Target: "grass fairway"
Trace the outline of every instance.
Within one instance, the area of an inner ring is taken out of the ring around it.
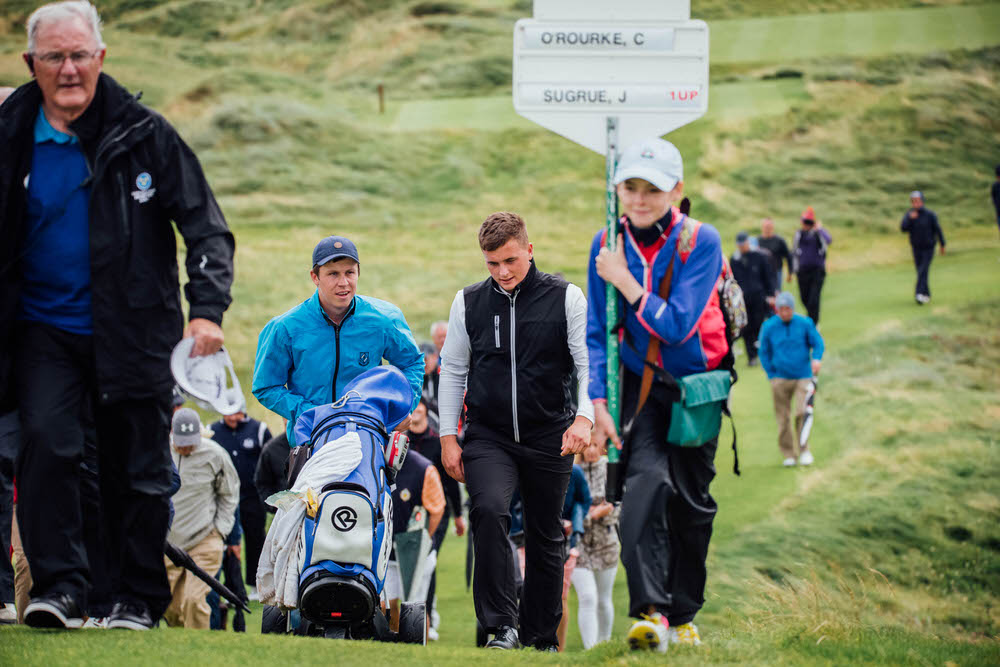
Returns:
[[[1000,362],[1000,291],[995,279],[1000,263],[1000,244],[955,238],[949,255],[935,260],[931,276],[935,302],[927,308],[912,304],[912,266],[902,264],[831,274],[824,296],[822,327],[828,345],[812,442],[818,463],[811,469],[784,470],[779,466],[769,392],[761,370],[743,368],[733,399],[744,476],[733,477],[727,436],[720,446],[713,492],[720,506],[710,555],[707,603],[698,620],[708,644],[699,651],[673,650],[669,659],[674,663],[809,664],[994,664],[1000,657],[997,622],[993,610],[1000,579],[1000,456],[997,366]],[[19,628],[0,630],[0,664],[66,664],[142,664],[179,661],[195,653],[214,664],[282,662],[363,664],[371,661],[399,659],[412,664],[461,664],[483,656],[470,646],[474,636],[472,601],[463,583],[464,540],[451,536],[445,543],[439,573],[442,640],[426,649],[282,637],[251,637],[161,629],[142,636],[104,632],[42,633]],[[572,662],[594,664],[625,657],[630,662],[654,662],[653,656],[630,656],[619,642],[581,654],[574,614],[566,658],[523,653],[490,657],[514,664]],[[626,629],[624,575],[620,570],[616,590],[616,638]],[[250,634],[256,634],[259,612],[249,618]]]
[[[1000,39],[1000,3],[982,5],[850,12],[717,21],[710,24],[711,42],[710,62],[716,65],[741,62],[774,62],[793,63],[811,59],[835,56],[867,57],[892,53],[918,54],[959,48],[974,49],[997,44]]]
[[[713,63],[710,114],[668,137],[682,150],[694,216],[718,227],[728,252],[736,233],[771,215],[787,239],[810,203],[834,236],[821,322],[828,349],[817,406],[814,468],[785,470],[779,464],[769,388],[759,369],[743,369],[733,397],[743,476],[733,477],[725,425],[713,489],[720,507],[710,554],[707,603],[698,620],[707,644],[700,650],[671,650],[673,663],[1000,665],[1000,409],[1000,281],[1000,245],[987,194],[1000,149],[1000,4],[951,0],[693,0],[693,16],[710,19]],[[312,294],[307,261],[317,238],[337,232],[357,240],[364,260],[359,291],[400,304],[418,339],[428,339],[428,324],[445,316],[456,290],[485,276],[474,233],[488,212],[507,209],[525,215],[542,270],[559,271],[582,286],[589,238],[603,223],[603,158],[519,119],[509,103],[512,23],[531,12],[525,0],[202,1],[105,0],[107,70],[176,125],[198,155],[237,239],[235,296],[224,323],[227,344],[247,391],[258,333],[267,320]],[[96,632],[54,633],[0,627],[0,664],[373,664],[464,664],[485,657],[473,648],[473,603],[463,581],[465,540],[449,537],[440,558],[441,642],[426,649],[259,636],[259,604],[246,636],[163,629],[141,635]],[[932,305],[913,305],[913,271],[898,223],[913,188],[922,189],[942,221],[950,252],[931,267]],[[23,83],[23,21],[34,2],[0,4],[0,86]],[[487,655],[510,663],[653,663],[662,658],[627,655],[619,642],[583,654],[573,613],[566,656]],[[616,638],[627,628],[624,573],[618,572]],[[388,86],[388,114],[377,115],[374,85]],[[274,424],[277,419],[251,399],[249,412]]]

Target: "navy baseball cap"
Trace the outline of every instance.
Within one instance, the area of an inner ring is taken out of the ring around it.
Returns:
[[[749,240],[749,235],[746,231],[742,231],[737,234],[736,241],[739,245]]]
[[[352,259],[360,264],[359,256],[356,245],[351,241],[345,237],[339,236],[330,236],[321,240],[315,247],[312,256],[312,267],[321,266],[335,259],[348,258]]]

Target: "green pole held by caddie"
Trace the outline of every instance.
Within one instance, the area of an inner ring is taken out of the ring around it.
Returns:
[[[617,289],[608,281],[606,287],[606,385],[607,407],[616,428],[620,433],[619,376],[619,344],[616,326],[619,318]],[[606,121],[607,128],[606,175],[606,246],[610,252],[616,251],[617,239],[618,201],[614,181],[618,149],[618,118],[609,116]],[[613,502],[620,502],[622,474],[619,449],[608,441],[608,462],[606,492],[606,500]]]

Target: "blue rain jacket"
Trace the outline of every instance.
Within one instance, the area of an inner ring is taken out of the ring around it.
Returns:
[[[260,333],[251,390],[261,404],[289,420],[287,431],[290,446],[296,445],[294,426],[300,415],[311,408],[330,403],[343,396],[346,386],[363,372],[379,366],[383,359],[403,372],[412,390],[411,411],[417,406],[422,389],[423,357],[399,308],[387,302],[367,296],[356,295],[351,309],[338,328],[323,312],[317,291],[306,301],[270,321]]]
[[[812,377],[811,359],[821,360],[825,349],[824,343],[811,318],[795,313],[789,323],[783,322],[779,316],[773,315],[762,326],[759,336],[759,358],[768,378],[805,379]]]

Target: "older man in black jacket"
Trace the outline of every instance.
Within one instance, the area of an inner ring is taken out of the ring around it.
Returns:
[[[26,62],[35,80],[18,88],[0,108],[0,262],[0,412],[19,411],[23,446],[16,466],[19,486],[18,519],[34,582],[25,622],[39,627],[80,627],[91,577],[83,544],[79,472],[84,446],[81,412],[88,396],[92,401],[98,446],[100,485],[115,604],[108,627],[147,629],[160,616],[171,598],[161,553],[167,531],[171,469],[168,441],[172,380],[169,365],[170,351],[183,335],[195,337],[193,355],[213,354],[223,344],[222,317],[230,301],[234,241],[195,156],[164,118],[142,106],[125,89],[101,72],[105,51],[96,10],[87,2],[63,2],[42,6],[29,17]],[[179,292],[173,220],[187,244],[189,323],[185,330]]]

